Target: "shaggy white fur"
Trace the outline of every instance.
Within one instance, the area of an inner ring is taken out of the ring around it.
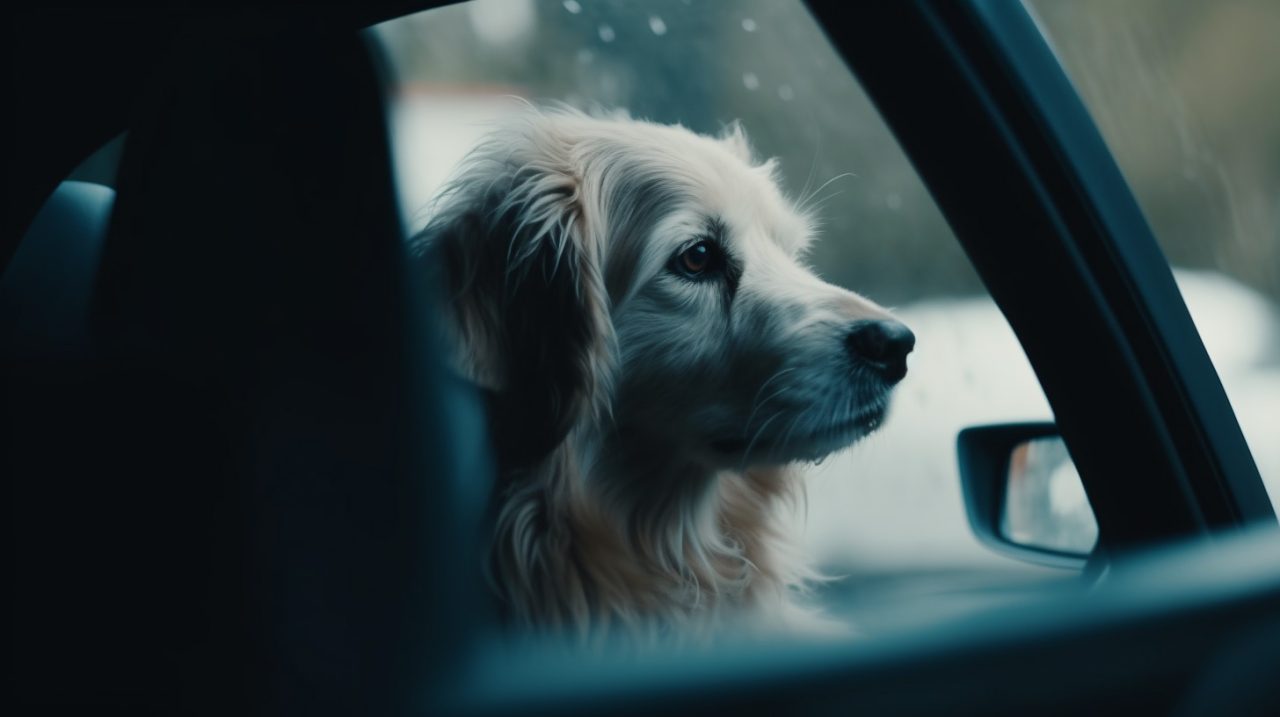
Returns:
[[[492,433],[502,472],[495,500],[491,572],[493,585],[515,624],[570,631],[588,641],[615,635],[688,639],[728,627],[827,629],[817,612],[802,607],[804,587],[816,577],[788,540],[780,512],[800,503],[802,487],[787,465],[823,457],[874,430],[884,416],[890,390],[905,370],[905,351],[863,356],[850,336],[860,327],[900,326],[872,301],[817,279],[800,258],[814,233],[812,219],[779,191],[774,161],[756,162],[739,125],[714,138],[621,116],[594,117],[568,110],[527,110],[498,127],[476,148],[440,196],[417,244],[445,273],[458,368],[488,391]]]

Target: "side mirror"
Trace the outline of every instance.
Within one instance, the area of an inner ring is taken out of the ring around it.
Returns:
[[[977,537],[995,552],[1038,564],[1067,568],[1082,568],[1097,544],[1098,527],[1079,476],[1054,423],[1024,423],[972,427],[961,430],[957,442],[960,472],[969,523]]]

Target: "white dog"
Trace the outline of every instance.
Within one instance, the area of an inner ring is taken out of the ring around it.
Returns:
[[[814,232],[812,221],[779,192],[774,161],[757,163],[737,125],[718,139],[628,118],[531,109],[501,126],[475,149],[437,201],[435,215],[416,242],[447,271],[449,318],[461,371],[488,390],[491,431],[500,467],[490,574],[511,620],[521,625],[569,630],[581,636],[701,634],[742,614],[785,625],[818,619],[797,600],[812,572],[790,547],[778,513],[802,488],[786,465],[823,457],[856,441],[881,424],[892,386],[903,377],[915,337],[874,302],[818,279],[800,259]]]

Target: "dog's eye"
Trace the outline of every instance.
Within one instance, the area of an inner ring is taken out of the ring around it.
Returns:
[[[701,241],[681,251],[674,259],[673,267],[676,272],[690,278],[702,278],[715,271],[721,261],[721,255],[718,247],[712,241]]]

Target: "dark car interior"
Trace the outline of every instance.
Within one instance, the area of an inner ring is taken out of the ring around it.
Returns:
[[[368,3],[318,8],[195,9],[19,8],[11,26],[14,113],[0,315],[3,358],[0,470],[6,476],[10,556],[9,695],[26,712],[473,714],[822,712],[1012,714],[1128,710],[1185,714],[1272,714],[1280,709],[1280,541],[1263,485],[1170,273],[1096,130],[1029,20],[1010,2],[809,3],[903,145],[1031,358],[1083,480],[1101,532],[1079,587],[1003,611],[862,643],[617,661],[540,648],[489,661],[484,645],[497,619],[478,571],[491,468],[479,395],[445,369],[432,318],[436,286],[405,249],[391,168],[379,53],[359,33],[365,26],[439,3]],[[87,155],[127,131],[115,187],[63,180]],[[970,483],[1008,443],[970,444]],[[983,183],[962,169],[982,166]]]

